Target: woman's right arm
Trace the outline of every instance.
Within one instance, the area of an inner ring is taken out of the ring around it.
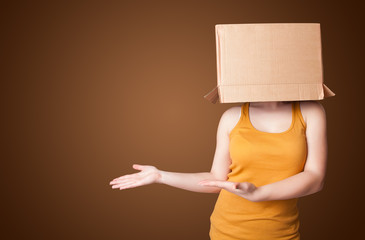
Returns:
[[[110,182],[113,188],[126,189],[154,183],[159,183],[190,191],[208,193],[218,193],[222,189],[214,187],[198,185],[198,182],[206,179],[213,180],[227,180],[227,176],[229,172],[229,166],[231,162],[229,152],[229,132],[236,120],[233,118],[232,108],[225,111],[222,115],[218,126],[216,142],[216,148],[212,166],[210,172],[188,173],[169,172],[160,170],[153,166],[147,165],[142,165],[134,164],[132,167],[142,172],[127,175],[117,178]]]

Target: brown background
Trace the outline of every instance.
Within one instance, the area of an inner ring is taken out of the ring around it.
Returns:
[[[201,172],[210,170],[214,152],[216,132],[220,115],[233,104],[211,104],[202,97],[216,85],[216,69],[214,25],[221,23],[317,22],[321,24],[325,83],[336,93],[335,97],[321,101],[327,110],[329,155],[325,188],[321,192],[299,199],[302,239],[355,239],[362,231],[363,198],[358,195],[363,190],[364,162],[362,151],[363,121],[360,114],[364,110],[362,96],[364,41],[360,16],[364,13],[356,3],[347,1],[345,5],[333,2],[329,5],[315,1],[185,1],[107,1],[82,3],[55,1],[41,3],[6,1],[1,8],[1,68],[3,155],[1,161],[2,235],[9,239],[203,239],[208,239],[209,218],[218,195],[190,192],[163,185],[152,185],[120,191],[111,189],[108,182],[116,177],[137,171],[131,168],[133,163],[153,165],[163,170],[179,172]]]

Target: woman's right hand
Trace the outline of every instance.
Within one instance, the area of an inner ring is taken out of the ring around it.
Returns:
[[[134,164],[133,167],[135,169],[140,170],[140,172],[132,174],[125,175],[114,179],[109,183],[111,184],[113,189],[119,188],[120,190],[130,188],[146,185],[154,183],[157,183],[158,181],[161,177],[161,175],[156,167],[148,165],[142,165]]]

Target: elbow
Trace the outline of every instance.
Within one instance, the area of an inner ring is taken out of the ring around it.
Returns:
[[[313,193],[319,192],[323,190],[325,180],[325,176],[323,174],[313,173],[311,172],[313,180],[313,182],[312,187],[310,191]]]
[[[229,180],[227,175],[218,174],[211,172],[210,172],[212,180],[225,181]],[[210,193],[218,193],[218,194],[220,193],[222,189],[217,187],[212,187],[212,191],[211,189]]]
[[[225,174],[210,172],[211,178],[215,180],[223,181],[227,181],[228,180],[228,176]]]
[[[324,186],[324,179],[321,179],[317,185],[316,190],[315,188],[315,192],[319,192],[323,190]]]

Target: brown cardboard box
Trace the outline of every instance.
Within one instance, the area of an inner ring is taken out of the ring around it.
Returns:
[[[210,92],[203,97],[213,103],[255,102],[266,101],[318,100],[336,95],[323,83],[322,57],[320,23],[263,23],[251,24],[215,24],[216,40],[217,72],[217,86]]]

